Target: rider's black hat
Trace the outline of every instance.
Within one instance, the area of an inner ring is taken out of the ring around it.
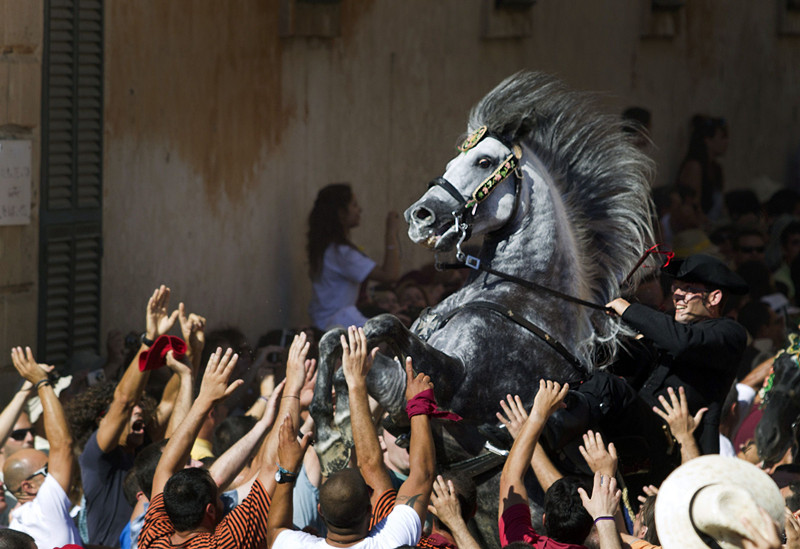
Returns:
[[[714,288],[718,288],[729,291],[734,294],[742,295],[747,293],[749,289],[745,281],[737,274],[728,268],[723,262],[716,258],[705,254],[695,254],[684,260],[671,260],[668,265],[662,267],[662,271],[676,279],[689,282],[700,282]]]

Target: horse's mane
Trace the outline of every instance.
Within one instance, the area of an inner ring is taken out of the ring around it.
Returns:
[[[652,228],[652,204],[649,191],[654,168],[652,161],[634,146],[624,132],[621,117],[600,112],[590,94],[569,89],[557,79],[547,74],[522,71],[506,79],[490,92],[472,109],[469,119],[469,133],[483,126],[511,141],[525,143],[542,161],[559,187],[578,247],[589,299],[603,305],[619,295],[621,283],[654,240]],[[602,312],[594,311],[592,315],[593,334],[580,351],[585,356],[597,356],[598,344],[606,348],[603,354],[608,359],[614,356],[620,324],[612,321]],[[632,279],[633,289],[645,270],[640,268]]]

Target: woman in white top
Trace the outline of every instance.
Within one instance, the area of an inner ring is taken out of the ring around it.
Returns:
[[[386,214],[385,251],[383,264],[379,266],[355,246],[350,239],[350,231],[360,224],[361,209],[348,183],[330,184],[319,191],[309,218],[309,225],[307,249],[312,283],[312,298],[308,309],[312,322],[319,328],[327,330],[337,326],[363,325],[366,319],[355,307],[361,283],[368,279],[384,282],[393,282],[398,278],[400,266],[397,233],[399,215],[393,211]]]

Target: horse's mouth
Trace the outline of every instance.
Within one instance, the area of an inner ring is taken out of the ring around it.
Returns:
[[[450,224],[447,224],[429,233],[427,237],[418,241],[418,243],[434,251],[447,251],[452,249],[458,237],[457,231],[454,225]]]

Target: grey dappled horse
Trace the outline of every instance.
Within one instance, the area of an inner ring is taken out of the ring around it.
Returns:
[[[649,183],[652,162],[626,139],[618,117],[597,112],[588,94],[572,91],[551,76],[523,71],[503,81],[473,108],[468,123],[469,138],[427,192],[404,212],[410,239],[437,252],[450,252],[468,236],[485,236],[479,258],[482,265],[600,305],[619,295],[620,284],[652,241]],[[451,444],[436,446],[439,463],[460,458],[452,443],[455,438],[466,456],[481,454],[484,441],[475,427],[495,423],[500,400],[508,393],[517,394],[530,406],[541,377],[576,382],[595,367],[593,360],[602,345],[606,358],[614,356],[620,323],[600,310],[588,308],[546,293],[534,291],[482,271],[473,271],[463,288],[423,314],[409,330],[390,314],[369,319],[364,328],[370,345],[385,343],[396,357],[412,356],[415,370],[431,375],[439,405],[464,417],[463,422],[446,424]],[[341,354],[338,329],[322,337],[318,379],[311,411],[317,426],[317,450],[326,473],[346,466],[352,445],[345,381],[340,371],[334,371]],[[380,353],[367,380],[370,393],[389,413],[395,424],[408,424],[404,409],[405,375],[399,363]],[[336,392],[335,414],[331,396],[332,385]]]

